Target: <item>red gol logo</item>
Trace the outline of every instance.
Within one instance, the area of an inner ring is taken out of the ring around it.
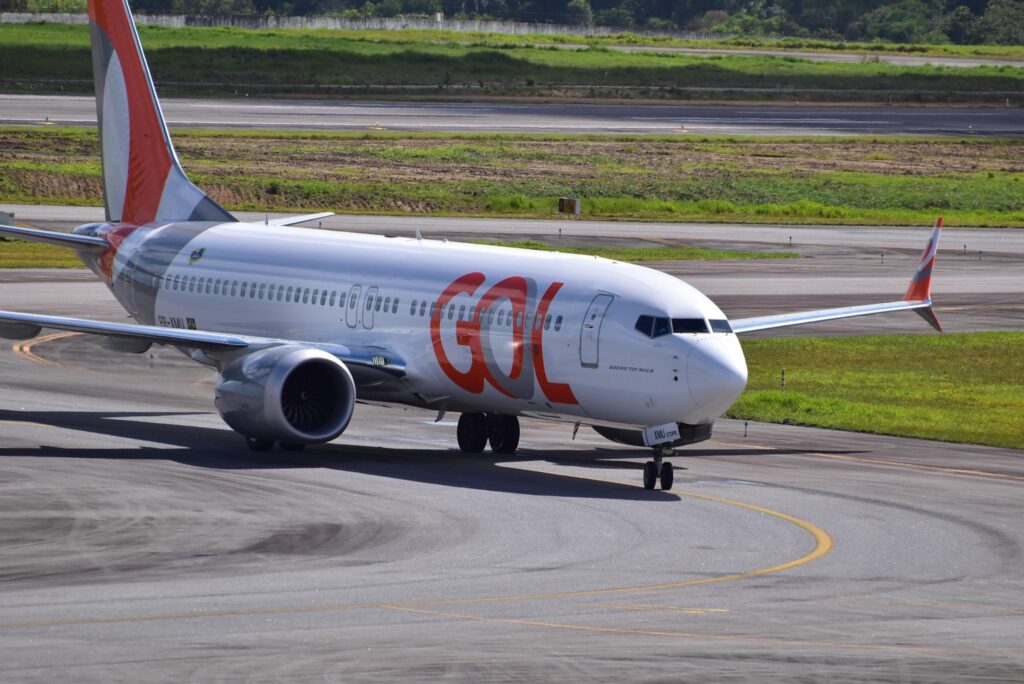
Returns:
[[[475,272],[461,276],[447,287],[436,302],[437,309],[430,322],[431,338],[437,360],[444,373],[457,385],[468,392],[480,394],[487,383],[510,398],[529,399],[533,397],[536,383],[549,401],[564,404],[579,404],[568,384],[549,381],[544,365],[543,348],[543,323],[552,301],[564,283],[556,282],[551,284],[540,299],[532,318],[527,315],[535,306],[537,288],[534,280],[516,276],[508,277],[489,288],[471,309],[470,319],[455,321],[456,343],[470,350],[472,362],[468,370],[463,372],[453,366],[445,349],[441,334],[441,324],[445,308],[459,295],[473,297],[486,279],[483,273]],[[512,324],[511,331],[512,366],[507,375],[495,360],[490,331],[493,319],[491,307],[506,299],[511,305]]]

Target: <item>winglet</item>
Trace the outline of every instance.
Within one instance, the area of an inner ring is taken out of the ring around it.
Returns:
[[[929,241],[924,251],[918,266],[904,297],[904,301],[926,302],[928,306],[916,309],[917,313],[937,331],[942,332],[941,325],[931,307],[931,291],[932,273],[936,258],[941,229],[943,225],[943,218],[938,216]]]

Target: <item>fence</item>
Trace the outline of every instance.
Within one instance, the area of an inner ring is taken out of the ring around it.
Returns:
[[[246,17],[175,15],[139,15],[134,16],[138,24],[174,27],[203,27],[226,26],[250,29],[271,29],[276,28],[297,29],[379,30],[410,29],[489,33],[516,35],[537,34],[544,35],[565,34],[585,37],[610,35],[627,32],[639,35],[684,39],[717,39],[729,37],[723,34],[694,32],[657,32],[611,27],[513,22],[505,21],[410,18],[344,18],[317,16],[260,16]],[[40,22],[67,24],[88,24],[87,14],[35,13],[0,12],[0,24],[14,24]]]

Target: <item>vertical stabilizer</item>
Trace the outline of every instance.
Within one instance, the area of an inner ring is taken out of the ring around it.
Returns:
[[[233,217],[189,181],[180,166],[164,121],[152,80],[127,2],[123,0],[89,0],[88,5],[92,37],[92,47],[107,221],[140,225],[153,221],[236,221]]]

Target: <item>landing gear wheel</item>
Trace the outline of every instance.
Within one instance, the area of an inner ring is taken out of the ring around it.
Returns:
[[[660,471],[660,485],[662,490],[670,490],[672,487],[674,479],[674,470],[671,463],[666,462],[662,464]]]
[[[463,413],[459,418],[457,430],[457,437],[459,448],[466,453],[482,453],[488,441],[489,427],[487,417],[481,413]]]
[[[269,451],[273,446],[274,442],[270,440],[266,440],[253,437],[246,437],[246,444],[251,451]]]
[[[495,415],[491,419],[491,431],[488,439],[493,452],[499,454],[513,454],[517,450],[520,437],[520,431],[519,422],[517,416]]]
[[[654,461],[649,461],[644,464],[643,480],[644,488],[649,490],[653,490],[658,478],[658,469]]]
[[[302,451],[307,445],[303,443],[284,442],[280,442],[281,450],[295,452]]]

